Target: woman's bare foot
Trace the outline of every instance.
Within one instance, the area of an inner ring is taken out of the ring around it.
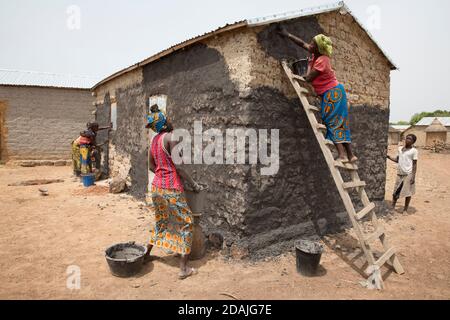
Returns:
[[[358,159],[356,156],[354,156],[349,160],[350,163],[354,163],[359,160]]]
[[[180,280],[183,280],[189,277],[190,276],[197,274],[197,270],[193,268],[189,267],[185,267],[187,268],[183,271],[180,271],[179,276],[178,276]]]

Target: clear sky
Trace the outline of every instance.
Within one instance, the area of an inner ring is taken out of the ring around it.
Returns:
[[[224,1],[208,0],[131,0],[127,1],[109,0],[13,0],[0,0],[0,69],[29,70],[90,76],[99,80],[119,70],[177,43],[235,21],[335,2],[331,0],[228,0]],[[449,85],[450,61],[450,20],[448,16],[450,2],[445,0],[410,1],[404,0],[346,0],[347,4],[355,15],[368,27],[376,40],[401,69],[391,73],[391,121],[409,120],[413,113],[438,109],[450,109],[449,97],[445,95]]]

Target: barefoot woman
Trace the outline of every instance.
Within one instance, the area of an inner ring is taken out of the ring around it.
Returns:
[[[176,144],[171,141],[173,128],[163,113],[158,110],[157,106],[152,106],[151,113],[147,118],[147,123],[146,128],[150,128],[157,133],[152,142],[149,154],[149,165],[150,169],[155,175],[152,185],[152,197],[155,213],[156,223],[154,227],[151,231],[151,235],[148,247],[148,257],[154,245],[168,252],[173,252],[181,254],[179,279],[184,279],[195,273],[196,270],[187,266],[188,257],[191,251],[193,224],[193,219],[191,211],[188,206],[185,199],[183,186],[180,177],[186,179],[197,191],[199,187],[185,171],[175,166],[171,156],[171,152]]]
[[[281,28],[279,33],[291,40],[312,54],[308,67],[308,71],[305,80],[312,84],[315,92],[321,99],[321,116],[323,121],[327,128],[326,139],[331,140],[335,145],[339,154],[339,159],[343,162],[354,162],[358,159],[353,155],[351,147],[351,135],[349,125],[348,107],[345,89],[337,80],[334,72],[332,68],[330,59],[333,50],[331,39],[322,34],[316,35],[309,44]]]

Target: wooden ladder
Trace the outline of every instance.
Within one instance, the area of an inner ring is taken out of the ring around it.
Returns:
[[[339,193],[354,229],[357,237],[368,263],[368,267],[365,271],[368,276],[367,287],[373,289],[383,289],[383,281],[380,269],[385,263],[391,264],[397,274],[403,274],[404,271],[396,254],[396,249],[388,245],[385,229],[379,223],[374,210],[376,205],[370,201],[364,188],[366,186],[365,182],[361,181],[357,172],[358,168],[355,164],[347,163],[343,163],[335,160],[330,148],[335,146],[332,141],[325,139],[324,134],[326,131],[326,126],[318,122],[314,113],[321,112],[319,108],[310,105],[305,95],[309,91],[300,85],[306,82],[304,78],[294,74],[286,61],[282,61],[282,66],[296,92],[300,99],[302,105],[324,156]],[[358,212],[356,211],[348,191],[355,189],[358,191],[360,198],[365,208]],[[378,239],[382,241],[381,242],[385,251],[377,261],[369,244]],[[365,234],[361,221],[370,214],[372,224],[375,228],[375,232],[369,234]],[[339,169],[349,171],[352,181],[348,182],[344,182]]]

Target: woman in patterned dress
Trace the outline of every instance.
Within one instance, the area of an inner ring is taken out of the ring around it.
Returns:
[[[196,269],[186,266],[191,249],[193,235],[193,218],[192,213],[187,204],[184,194],[184,190],[181,178],[187,180],[193,187],[195,191],[199,191],[201,187],[182,169],[175,166],[171,156],[172,151],[176,144],[172,139],[172,134],[173,128],[163,113],[158,110],[157,106],[152,106],[150,115],[148,115],[146,128],[150,128],[158,134],[153,138],[149,154],[149,165],[150,169],[155,175],[152,185],[152,198],[155,214],[156,223],[151,232],[147,255],[149,256],[153,247],[156,246],[170,253],[174,252],[181,255],[179,279],[184,279],[196,273]]]
[[[305,78],[307,82],[311,83],[316,93],[321,99],[321,116],[323,121],[327,128],[326,138],[334,143],[337,149],[339,156],[339,161],[344,162],[357,162],[357,157],[352,153],[347,98],[344,86],[337,81],[334,70],[332,69],[330,56],[331,57],[333,51],[332,42],[330,38],[322,34],[316,35],[309,44],[297,37],[287,32],[284,28],[280,28],[279,33],[292,41],[312,54],[309,62],[307,74]]]

